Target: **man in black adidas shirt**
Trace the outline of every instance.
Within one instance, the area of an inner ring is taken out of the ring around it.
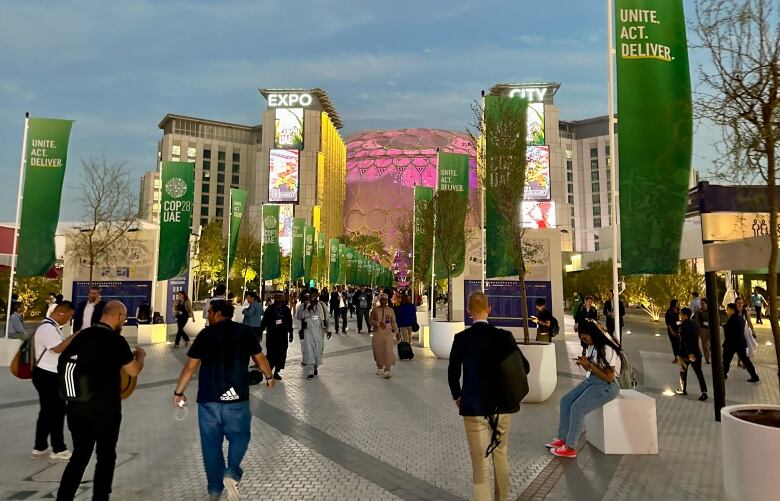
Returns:
[[[68,427],[71,432],[74,446],[71,458],[63,473],[57,497],[57,501],[69,501],[73,499],[79,487],[85,470],[94,450],[96,454],[96,462],[93,486],[93,500],[109,500],[116,460],[116,445],[118,440],[122,413],[120,390],[120,370],[124,369],[127,374],[136,377],[144,367],[145,351],[139,347],[132,353],[127,342],[120,334],[127,316],[127,309],[120,301],[110,301],[105,305],[99,322],[90,327],[82,329],[60,356],[60,367],[64,359],[73,358],[90,382],[92,396],[86,401],[68,401],[66,408]]]
[[[219,499],[223,491],[227,490],[227,498],[231,501],[239,499],[238,488],[243,472],[240,465],[248,447],[250,438],[251,416],[249,405],[249,385],[248,362],[251,356],[267,379],[267,386],[272,389],[274,382],[269,362],[263,354],[257,337],[249,327],[232,321],[234,306],[223,299],[211,302],[207,312],[209,325],[197,336],[188,353],[188,360],[183,369],[174,393],[174,406],[186,405],[185,388],[200,366],[197,397],[199,425],[203,458],[208,484],[207,488],[210,499]],[[229,443],[226,468],[222,448],[224,437]]]

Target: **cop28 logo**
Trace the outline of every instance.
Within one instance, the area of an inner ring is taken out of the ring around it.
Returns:
[[[276,227],[277,225],[277,220],[275,216],[269,215],[264,218],[264,224],[266,228],[270,228],[271,229]]]
[[[171,179],[167,181],[164,188],[166,193],[170,196],[175,199],[181,198],[183,196],[187,193],[187,185],[185,181],[180,178],[176,177]]]

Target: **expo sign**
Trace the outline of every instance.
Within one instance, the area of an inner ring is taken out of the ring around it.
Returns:
[[[311,94],[307,93],[269,93],[267,98],[268,106],[271,107],[278,107],[282,108],[291,107],[303,107],[310,106],[313,102],[313,98]]]

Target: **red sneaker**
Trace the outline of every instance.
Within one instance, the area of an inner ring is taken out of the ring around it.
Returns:
[[[545,445],[546,448],[551,449],[556,449],[562,447],[566,445],[564,441],[560,439],[556,439],[546,444]]]
[[[554,455],[558,457],[569,458],[577,458],[577,451],[564,445],[564,446],[549,450]]]

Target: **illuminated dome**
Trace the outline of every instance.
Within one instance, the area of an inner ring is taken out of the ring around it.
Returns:
[[[443,152],[466,154],[471,157],[471,169],[470,184],[473,195],[477,184],[475,150],[466,134],[447,130],[416,128],[362,132],[347,137],[347,172],[344,227],[347,232],[381,235],[389,251],[403,251],[408,253],[411,249],[398,249],[399,245],[394,224],[396,220],[412,212],[413,205],[413,186],[434,186],[436,178],[437,147]]]

